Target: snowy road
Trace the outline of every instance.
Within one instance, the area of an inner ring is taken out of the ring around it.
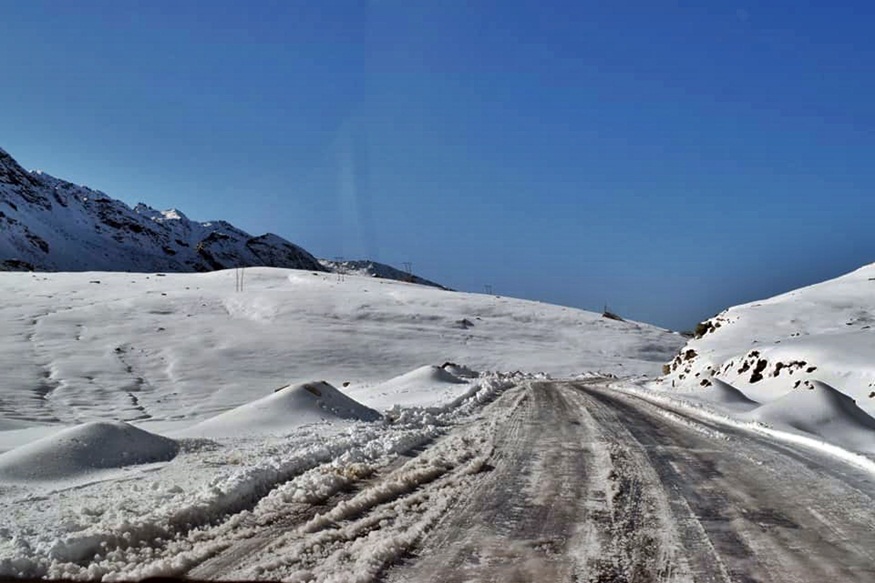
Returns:
[[[793,448],[743,431],[717,426],[664,410],[638,398],[610,391],[598,380],[587,383],[534,382],[506,391],[474,420],[360,480],[317,507],[290,509],[288,514],[189,571],[190,577],[332,580],[441,581],[870,581],[875,580],[875,487],[871,476],[816,452]]]

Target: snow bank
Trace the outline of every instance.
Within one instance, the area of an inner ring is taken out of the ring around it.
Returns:
[[[69,428],[0,455],[0,480],[19,481],[62,479],[101,469],[116,468],[138,464],[167,461],[175,457],[179,448],[175,441],[137,428],[122,422],[92,422]]]
[[[813,381],[808,388],[796,389],[777,399],[751,411],[740,418],[782,427],[788,427],[816,435],[829,441],[864,451],[875,451],[875,419],[859,408],[854,400],[825,383]]]
[[[182,436],[217,437],[266,435],[287,432],[312,423],[341,420],[374,421],[381,417],[378,412],[345,395],[325,381],[285,386],[268,396],[235,408],[204,421],[178,433]]]

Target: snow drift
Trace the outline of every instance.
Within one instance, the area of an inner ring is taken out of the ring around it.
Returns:
[[[696,392],[694,396],[699,399],[704,401],[723,406],[731,410],[745,412],[759,407],[761,404],[749,398],[742,392],[733,386],[718,379],[713,379],[710,387],[701,391]]]
[[[67,478],[94,471],[140,464],[168,461],[175,457],[179,448],[175,441],[143,430],[122,422],[90,422],[67,429],[4,453],[0,455],[0,480],[19,481],[33,481]]]
[[[343,420],[374,421],[382,418],[379,413],[343,394],[327,382],[320,381],[286,386],[270,395],[227,411],[184,430],[178,435],[205,437],[224,437],[281,434],[312,423]]]
[[[833,442],[862,451],[875,451],[875,419],[863,411],[854,400],[823,382],[813,381],[808,387],[796,389],[777,399],[761,406],[741,417],[749,420],[761,422],[779,427],[788,427],[816,435]]]

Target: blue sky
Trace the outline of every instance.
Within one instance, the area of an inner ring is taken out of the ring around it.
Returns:
[[[487,283],[498,293],[593,309],[608,305],[622,315],[682,330],[726,307],[825,279],[872,261],[875,171],[875,4],[868,2],[670,2],[661,0],[602,2],[485,1],[479,2],[108,1],[54,2],[0,0],[4,16],[0,29],[0,145],[26,166],[94,187],[132,204],[179,208],[195,220],[228,219],[254,234],[273,231],[324,257],[369,257],[395,264],[411,261],[414,271],[458,289],[480,291]]]

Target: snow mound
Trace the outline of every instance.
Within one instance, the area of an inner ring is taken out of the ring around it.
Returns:
[[[377,409],[387,410],[396,406],[405,407],[421,407],[426,408],[448,406],[469,394],[473,389],[470,379],[462,379],[450,370],[468,375],[474,374],[471,370],[448,362],[445,366],[430,365],[421,367],[377,385],[351,388],[347,391],[356,398]]]
[[[119,468],[131,465],[167,461],[175,457],[179,448],[175,441],[143,430],[122,422],[91,422],[72,427],[4,453],[0,455],[0,480],[19,481],[62,479],[101,469]]]
[[[760,403],[749,398],[741,391],[733,386],[716,378],[711,380],[712,386],[705,390],[704,400],[725,406],[731,409],[743,411],[749,411],[760,406]]]
[[[788,427],[820,436],[829,440],[858,449],[868,451],[875,451],[875,419],[859,408],[854,400],[827,384],[819,381],[812,381],[809,388],[802,388],[793,390],[781,397],[757,408],[745,415],[748,419],[775,425]]]
[[[400,376],[390,380],[383,384],[384,387],[418,385],[418,386],[436,384],[461,384],[466,382],[448,370],[449,366],[446,368],[432,365],[428,365],[416,369]]]
[[[382,418],[378,412],[345,395],[329,383],[321,381],[285,386],[270,395],[227,411],[184,430],[180,435],[206,437],[252,436],[284,433],[308,424],[341,420],[374,421]]]

